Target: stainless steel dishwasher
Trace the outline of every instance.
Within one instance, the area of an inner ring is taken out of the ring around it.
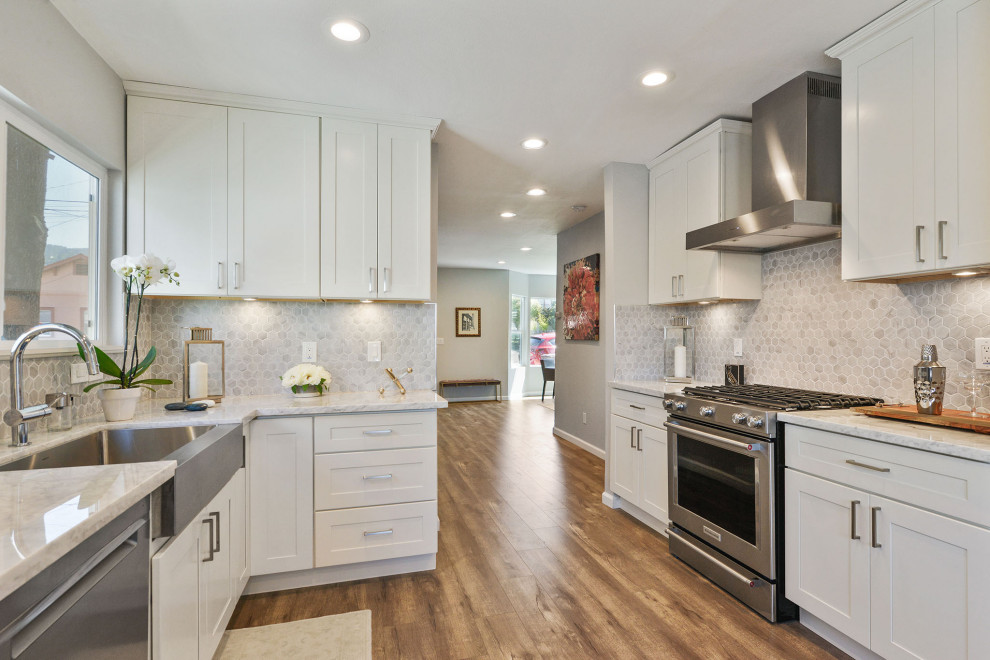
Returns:
[[[0,603],[0,658],[21,660],[61,658],[84,659],[146,660],[149,653],[149,501],[146,497]]]

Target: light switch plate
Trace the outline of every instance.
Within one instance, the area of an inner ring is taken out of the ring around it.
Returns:
[[[733,338],[733,357],[743,357],[743,340],[740,338]]]
[[[95,375],[89,375],[86,363],[82,362],[75,362],[70,364],[70,383],[72,384],[85,383],[98,380],[104,376],[99,373]]]
[[[307,363],[315,363],[317,360],[317,342],[302,342],[302,362]]]
[[[975,341],[975,367],[978,369],[983,369],[990,370],[990,338],[977,338]]]
[[[436,340],[436,344],[439,345],[444,345],[445,341],[444,338],[441,337],[437,337]]]
[[[375,341],[369,341],[367,348],[367,360],[370,362],[381,362],[382,358],[382,343],[379,339]]]

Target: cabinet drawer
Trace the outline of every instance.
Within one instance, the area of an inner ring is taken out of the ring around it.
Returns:
[[[435,447],[424,448],[324,454],[315,456],[314,484],[315,510],[322,510],[432,500],[437,498],[437,456]]]
[[[415,411],[417,412],[350,414],[316,417],[314,424],[314,449],[316,453],[350,452],[371,450],[437,446],[436,411]]]
[[[788,424],[785,432],[786,466],[984,526],[990,527],[990,464],[986,464],[861,438]]]
[[[652,396],[617,389],[613,389],[611,399],[611,412],[634,421],[662,428],[667,416],[662,404],[664,399],[659,396]]]
[[[433,501],[317,512],[315,516],[315,565],[319,567],[437,553],[437,502]]]

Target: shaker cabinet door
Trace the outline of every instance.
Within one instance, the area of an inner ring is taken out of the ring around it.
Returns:
[[[640,508],[665,524],[669,523],[668,512],[668,467],[667,434],[663,429],[650,426],[643,426],[637,439],[642,467]]]
[[[641,471],[640,453],[636,448],[635,428],[633,423],[626,419],[612,414],[611,419],[612,428],[611,439],[611,488],[612,492],[624,499],[638,506],[639,502]]]
[[[181,277],[181,286],[157,283],[148,290],[148,295],[225,295],[227,291],[227,108],[213,105],[129,96],[127,102],[127,252],[131,254],[152,253],[164,259],[172,258]]]

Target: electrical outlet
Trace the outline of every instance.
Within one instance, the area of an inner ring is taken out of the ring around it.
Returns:
[[[101,378],[103,374],[89,375],[86,363],[82,362],[75,362],[70,365],[70,383],[72,384],[85,383],[97,380]]]
[[[382,342],[379,340],[375,341],[369,341],[367,345],[367,360],[370,362],[381,362],[382,358]]]
[[[582,412],[582,422],[583,424],[587,424],[587,412]]]
[[[740,338],[733,338],[733,357],[743,357],[743,340]]]
[[[444,345],[445,341],[444,338],[441,337],[437,337],[436,340],[436,344],[439,345]]]
[[[975,341],[975,367],[978,369],[990,369],[990,338],[977,338]]]
[[[315,363],[317,360],[317,342],[302,342],[302,362],[307,363]]]

